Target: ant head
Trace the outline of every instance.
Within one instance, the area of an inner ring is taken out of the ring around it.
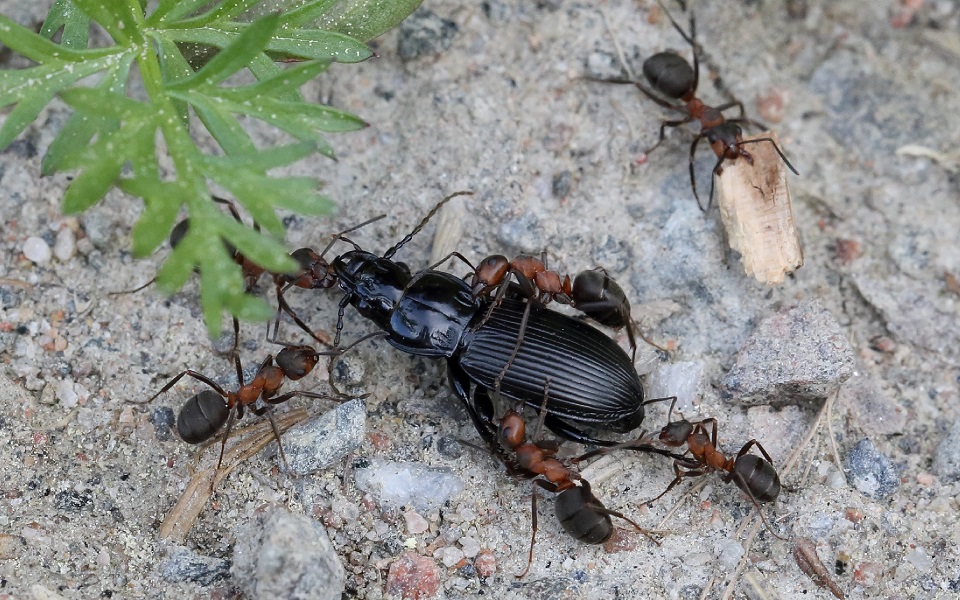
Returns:
[[[503,447],[512,450],[523,443],[525,439],[525,421],[519,414],[511,410],[506,413],[500,421],[497,436],[500,443]]]
[[[337,277],[331,265],[320,255],[310,248],[300,248],[292,253],[291,257],[295,259],[300,266],[300,273],[292,279],[292,285],[306,289],[327,289],[337,284]]]
[[[737,147],[742,141],[742,130],[740,126],[734,123],[728,121],[709,129],[704,132],[712,148],[717,156],[724,156],[733,151],[734,156],[726,156],[729,158],[735,158],[737,154]]]
[[[694,426],[687,420],[681,419],[681,420],[669,422],[661,431],[659,435],[659,440],[664,444],[671,447],[679,447],[686,443],[688,439],[694,430]]]
[[[674,99],[684,99],[696,92],[696,75],[692,66],[683,58],[670,52],[661,52],[650,57],[642,64],[643,73],[650,85],[667,97]]]
[[[287,378],[293,381],[299,380],[311,372],[316,365],[319,359],[319,355],[311,346],[289,346],[282,349],[276,356],[275,360],[276,364]]]
[[[471,281],[474,295],[478,296],[493,287],[503,282],[507,275],[509,266],[509,261],[504,255],[493,255],[486,258],[478,264]]]

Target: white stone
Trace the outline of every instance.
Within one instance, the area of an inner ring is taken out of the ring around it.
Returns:
[[[64,227],[58,232],[55,243],[53,253],[60,262],[65,262],[71,259],[75,255],[77,246],[74,232],[68,227]]]
[[[23,246],[23,253],[27,259],[37,264],[44,264],[49,262],[52,255],[51,250],[46,241],[39,237],[31,236],[26,239]]]

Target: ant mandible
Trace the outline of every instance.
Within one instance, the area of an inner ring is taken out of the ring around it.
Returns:
[[[597,81],[633,85],[657,104],[673,111],[686,113],[682,119],[663,121],[660,126],[658,141],[644,152],[648,155],[665,140],[665,128],[679,126],[698,120],[702,128],[691,144],[689,155],[689,168],[691,185],[700,210],[706,212],[712,205],[715,177],[722,175],[724,161],[742,158],[752,165],[753,157],[744,147],[749,144],[769,142],[786,165],[795,175],[799,174],[773,139],[766,137],[744,140],[740,124],[751,125],[762,130],[767,128],[762,124],[746,117],[742,102],[734,100],[715,107],[707,104],[696,95],[699,82],[699,63],[694,14],[690,14],[690,35],[682,29],[660,0],[657,1],[674,27],[691,46],[693,57],[693,67],[683,58],[670,52],[660,52],[645,60],[642,66],[643,74],[652,89],[637,81],[630,79],[603,79]],[[694,166],[695,153],[700,142],[705,137],[717,158],[711,177],[710,194],[705,208],[698,195]],[[740,117],[736,119],[727,119],[722,112],[734,107],[739,108]]]

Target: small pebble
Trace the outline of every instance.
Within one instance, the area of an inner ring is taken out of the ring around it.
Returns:
[[[64,227],[57,233],[56,241],[54,246],[53,253],[61,262],[65,262],[71,259],[76,254],[76,239],[73,230],[68,227]]]
[[[464,556],[470,558],[476,557],[480,551],[481,547],[477,540],[469,536],[463,536],[458,541],[463,551]]]
[[[56,395],[60,403],[64,408],[71,409],[89,397],[89,392],[81,385],[76,383],[69,379],[65,379],[58,384]]]
[[[933,563],[930,557],[922,546],[918,546],[904,554],[904,560],[921,572],[929,571],[933,567]]]
[[[689,413],[694,411],[700,398],[700,389],[703,381],[704,365],[701,361],[682,361],[673,363],[661,363],[651,372],[647,379],[649,388],[650,398],[659,398],[671,396],[676,396],[677,400],[674,409],[683,413]],[[666,401],[662,410],[664,415],[670,409],[670,403]]]
[[[50,247],[45,240],[39,237],[31,236],[26,239],[23,245],[23,253],[26,258],[36,264],[45,264],[49,262],[52,255]]]
[[[416,512],[414,511],[405,511],[404,516],[408,533],[415,535],[426,532],[429,528],[429,522]]]
[[[448,568],[450,568],[456,565],[464,558],[465,554],[462,549],[451,546],[447,546],[437,550],[434,554],[434,557],[438,559]]]
[[[420,556],[412,552],[405,552],[390,565],[387,576],[386,589],[387,594],[398,596],[406,600],[423,600],[435,597],[440,590],[440,574],[439,569],[433,559]]]
[[[496,573],[496,557],[490,552],[486,551],[479,554],[473,562],[478,574],[482,578],[486,578],[491,576]]]
[[[421,512],[427,512],[440,509],[448,500],[461,492],[465,484],[451,469],[429,467],[421,463],[384,461],[380,459],[371,459],[363,467],[355,469],[355,484],[358,489],[371,493],[382,508],[410,506]],[[284,440],[286,447],[286,436]]]
[[[718,541],[714,546],[714,552],[717,557],[719,564],[725,569],[729,571],[734,570],[745,552],[744,547],[737,540],[726,538]]]
[[[409,60],[423,56],[437,54],[450,47],[459,29],[458,25],[453,21],[441,18],[435,13],[422,7],[402,22],[399,28],[398,45],[398,53],[401,59]]]
[[[868,497],[878,500],[888,497],[899,488],[899,475],[891,460],[886,456],[878,451],[872,441],[868,438],[864,438],[853,447],[848,454],[846,462],[846,469],[849,475],[850,482],[855,488]]]
[[[0,533],[0,560],[8,560],[16,558],[22,554],[25,548],[25,543],[23,538],[19,536],[5,533]]]
[[[820,402],[853,374],[855,358],[846,333],[829,310],[815,300],[804,302],[764,319],[739,351],[734,366],[721,381],[721,389],[724,397],[745,405],[770,404],[778,405],[806,402]]]
[[[300,476],[317,472],[360,446],[364,438],[366,413],[364,401],[358,399],[340,405],[322,415],[318,418],[296,426],[283,435],[283,446],[287,461],[292,471]]]
[[[883,568],[880,564],[872,562],[863,562],[857,564],[854,569],[854,580],[858,583],[868,588],[876,585],[881,581],[883,573]]]
[[[208,586],[228,578],[230,570],[230,562],[222,559],[200,555],[185,547],[176,547],[172,552],[170,557],[160,565],[160,571],[164,579],[170,582],[179,582],[190,581],[203,586]]]
[[[463,446],[455,436],[445,435],[438,439],[437,444],[437,451],[446,458],[451,459],[456,459],[463,455]]]

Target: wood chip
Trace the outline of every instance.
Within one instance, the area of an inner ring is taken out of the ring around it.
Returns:
[[[218,484],[238,466],[261,450],[270,442],[274,440],[274,432],[265,418],[262,422],[231,435],[232,442],[228,443],[220,470],[214,470],[219,456],[220,443],[210,444],[216,451],[207,464],[197,469],[190,482],[177,502],[161,523],[159,534],[160,539],[169,539],[177,543],[183,543]],[[308,417],[307,409],[299,408],[276,418],[277,429],[282,433]]]
[[[782,283],[786,275],[803,265],[804,258],[798,231],[794,220],[790,195],[786,179],[787,169],[773,145],[767,142],[759,142],[747,146],[755,161],[751,164],[742,158],[724,163],[723,174],[717,178],[718,200],[721,215],[730,247],[740,253],[745,272],[763,283],[776,284]],[[764,132],[757,135],[744,137],[744,141],[771,138],[782,148],[775,132]]]

